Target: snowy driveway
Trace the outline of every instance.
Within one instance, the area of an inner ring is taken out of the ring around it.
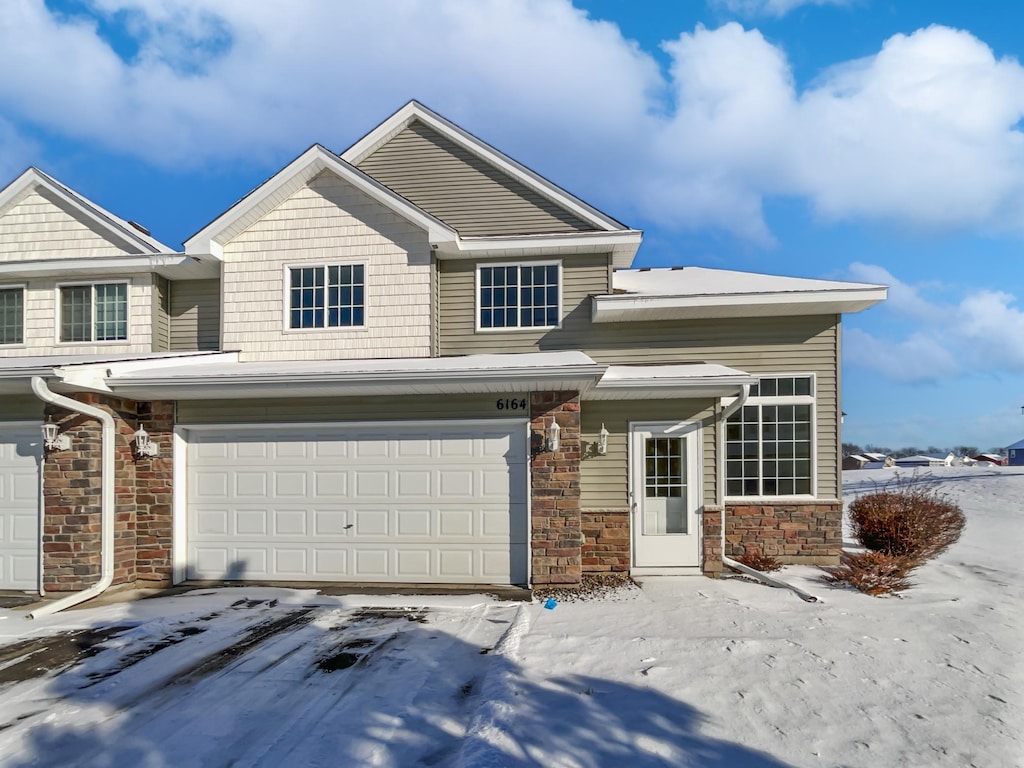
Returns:
[[[82,624],[79,611],[54,617],[27,639],[18,613],[0,622],[0,636],[24,638],[0,647],[0,765],[161,766],[288,765],[402,765],[447,763],[452,759],[472,717],[476,691],[492,658],[489,653],[516,616],[517,603],[496,603],[477,596],[440,598],[434,608],[402,608],[395,598],[330,598],[292,590],[208,590],[88,611],[92,623]]]

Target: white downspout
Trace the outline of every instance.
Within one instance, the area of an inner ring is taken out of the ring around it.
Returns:
[[[723,566],[733,569],[773,587],[789,589],[807,602],[817,602],[817,598],[798,588],[779,579],[776,579],[725,556],[726,542],[726,534],[725,530],[726,514],[724,486],[725,482],[725,465],[724,450],[726,439],[722,431],[718,443],[721,459],[718,463],[718,486],[717,499],[721,512],[721,546]],[[746,402],[749,396],[750,385],[743,385],[740,396],[723,411],[719,418],[719,423],[724,429],[727,419],[740,409]]]
[[[55,613],[93,598],[105,591],[112,584],[114,572],[114,532],[115,514],[114,461],[115,427],[113,417],[97,407],[85,404],[51,391],[41,377],[33,376],[31,380],[32,391],[41,401],[99,420],[102,426],[101,454],[101,577],[97,583],[81,591],[44,605],[27,615],[31,620]]]

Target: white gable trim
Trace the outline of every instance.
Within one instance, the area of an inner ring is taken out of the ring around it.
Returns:
[[[624,225],[593,207],[416,101],[412,100],[340,155],[347,162],[356,165],[415,120],[419,120],[469,151],[491,165],[514,177],[529,188],[602,230],[617,231],[629,229]]]
[[[457,238],[456,231],[385,187],[320,145],[314,145],[284,168],[235,204],[224,213],[185,242],[185,253],[189,255],[210,255],[221,259],[224,245],[323,171],[329,171],[404,218],[426,230],[432,244],[451,242]]]
[[[8,209],[22,200],[35,189],[43,188],[94,223],[109,236],[114,238],[143,253],[170,253],[174,250],[153,238],[144,234],[127,222],[73,191],[35,167],[30,167],[0,192],[0,216]]]

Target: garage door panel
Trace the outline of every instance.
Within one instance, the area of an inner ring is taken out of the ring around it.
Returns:
[[[499,583],[526,581],[526,454],[525,425],[431,426],[406,429],[380,427],[302,429],[290,427],[226,431],[221,433],[189,432],[188,560],[191,578],[222,578],[228,569],[242,578]],[[227,450],[208,450],[216,444]]]

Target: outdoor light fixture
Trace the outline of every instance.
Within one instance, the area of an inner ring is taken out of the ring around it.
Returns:
[[[140,423],[139,429],[134,433],[135,441],[135,451],[137,457],[156,457],[159,453],[159,446],[151,440],[149,435]]]
[[[49,420],[42,425],[42,431],[44,446],[49,451],[68,450],[71,446],[70,436],[66,434],[60,434],[58,425]]]
[[[560,444],[560,433],[561,429],[557,422],[553,419],[547,430],[547,442],[546,447],[549,452],[555,452],[559,450]]]
[[[597,444],[597,453],[602,456],[607,454],[609,433],[604,424],[603,423],[599,434],[599,438]]]

